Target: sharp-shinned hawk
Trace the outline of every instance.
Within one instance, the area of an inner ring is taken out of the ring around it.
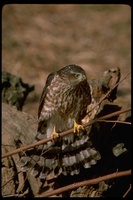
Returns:
[[[87,107],[91,102],[90,87],[88,83],[86,74],[84,70],[78,65],[73,64],[65,67],[57,71],[50,74],[46,80],[46,84],[43,90],[40,102],[38,113],[38,130],[34,142],[47,138],[52,137],[52,141],[47,142],[46,144],[40,145],[36,147],[26,151],[24,156],[20,159],[19,165],[21,166],[23,171],[25,171],[29,168],[32,169],[31,172],[34,176],[38,176],[43,179],[46,179],[47,175],[51,174],[55,177],[61,173],[65,175],[70,174],[70,175],[79,174],[81,166],[84,166],[84,168],[90,168],[94,164],[100,159],[100,155],[92,146],[88,135],[82,125],[81,120],[86,116]],[[74,128],[74,132],[62,137],[55,138],[59,135],[57,134],[72,128]]]

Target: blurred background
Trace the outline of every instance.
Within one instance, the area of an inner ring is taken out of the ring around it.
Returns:
[[[50,4],[8,4],[3,7],[2,14],[2,69],[14,75],[21,77],[24,82],[35,85],[35,90],[29,94],[23,108],[23,111],[36,117],[41,93],[45,83],[48,74],[65,66],[73,63],[79,65],[85,69],[89,79],[98,79],[106,69],[119,67],[121,71],[121,77],[125,76],[131,68],[131,7],[127,5],[114,5],[108,4],[102,5],[94,4],[88,4],[84,5],[78,4],[56,4],[58,5]],[[116,101],[119,105],[124,107],[131,103],[131,74],[118,86],[118,97]]]

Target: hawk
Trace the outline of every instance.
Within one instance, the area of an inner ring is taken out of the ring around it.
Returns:
[[[84,168],[89,168],[93,165],[100,159],[100,155],[96,149],[92,147],[92,144],[86,131],[82,125],[82,119],[86,116],[87,107],[91,102],[91,96],[90,87],[84,69],[77,65],[72,64],[50,74],[47,78],[46,83],[41,96],[38,112],[38,127],[37,134],[33,142],[35,142],[47,138],[51,137],[53,139],[45,144],[44,144],[28,150],[26,151],[24,156],[20,159],[19,164],[24,172],[29,168],[31,169],[31,174],[42,179],[47,179],[48,174],[52,174],[55,178],[62,173],[62,174],[66,175],[71,174],[69,175],[79,174],[81,166],[84,166]],[[63,137],[58,137],[60,133],[67,130],[73,128],[73,132]]]

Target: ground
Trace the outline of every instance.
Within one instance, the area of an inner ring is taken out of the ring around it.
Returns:
[[[119,67],[121,71],[121,76],[124,77],[131,69],[131,7],[127,5],[100,5],[94,4],[78,5],[68,4],[64,5],[44,4],[8,4],[3,7],[2,14],[2,70],[6,70],[8,72],[21,77],[24,82],[35,85],[35,90],[29,94],[22,110],[36,117],[37,117],[37,113],[40,96],[48,74],[65,66],[74,63],[79,65],[85,69],[88,77],[88,79],[97,78],[102,74],[105,69]],[[116,101],[118,101],[119,105],[130,107],[131,89],[131,73],[120,85],[118,89],[118,97]]]

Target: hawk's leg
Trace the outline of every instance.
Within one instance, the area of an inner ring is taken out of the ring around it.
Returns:
[[[74,121],[74,132],[75,134],[77,130],[78,133],[80,129],[83,129],[84,131],[84,127],[81,125],[76,123],[75,119]]]
[[[51,135],[52,142],[53,140],[54,142],[56,138],[59,137],[59,134],[56,132],[55,127],[54,125],[54,129]]]

